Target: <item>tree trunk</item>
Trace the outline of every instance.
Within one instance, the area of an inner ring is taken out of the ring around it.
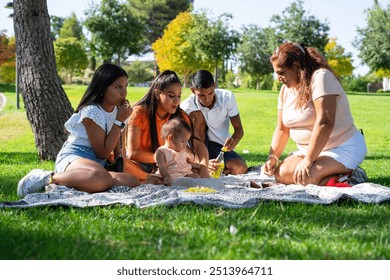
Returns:
[[[26,110],[27,117],[29,121],[35,136],[35,142],[38,152],[40,158],[46,160],[54,160],[63,143],[67,137],[64,130],[64,124],[71,115],[73,110],[69,101],[61,85],[56,68],[53,43],[51,38],[50,27],[50,20],[47,8],[47,4],[46,0],[13,0],[14,14],[14,26],[16,41],[17,68],[20,86]]]
[[[217,89],[218,87],[218,60],[216,60],[215,62],[214,77],[214,81]]]

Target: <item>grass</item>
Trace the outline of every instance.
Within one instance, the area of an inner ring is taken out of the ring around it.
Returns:
[[[0,259],[153,259],[164,260],[177,259],[212,260],[229,259],[233,260],[270,259],[390,259],[390,253],[390,211],[389,204],[365,204],[347,200],[325,206],[296,203],[260,202],[257,207],[246,209],[229,209],[218,207],[183,204],[172,207],[153,207],[142,209],[125,206],[96,207],[83,209],[60,207],[43,207],[28,209],[0,209]],[[7,97],[7,106],[0,114],[0,201],[16,201],[16,187],[18,180],[33,168],[53,169],[54,163],[50,161],[42,162],[38,159],[33,136],[24,112],[16,110],[13,88],[0,88]],[[371,95],[355,93],[348,95],[356,125],[364,130],[369,151],[366,159],[361,166],[366,170],[371,181],[390,187],[390,155],[388,151],[390,133],[390,116],[385,110],[385,104],[389,104],[390,95]],[[238,152],[249,149],[249,154],[243,154],[249,165],[264,163],[276,121],[276,111],[277,93],[239,89],[235,91],[246,135],[237,148]],[[65,90],[73,106],[77,104],[86,86],[64,86]],[[145,93],[146,88],[129,88],[128,97],[132,104]],[[232,224],[239,230],[234,236],[228,230]],[[287,145],[286,154],[295,148],[291,142]],[[186,88],[183,93],[183,98],[190,95]]]

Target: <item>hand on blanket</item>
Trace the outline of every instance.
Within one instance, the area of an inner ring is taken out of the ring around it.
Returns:
[[[297,165],[297,166],[294,172],[293,179],[295,184],[306,185],[310,183],[311,182],[310,173],[310,169],[313,164],[313,161],[309,159],[305,158]]]
[[[266,174],[268,176],[273,176],[275,172],[277,165],[277,161],[273,158],[269,158],[266,162],[261,168],[264,174]]]

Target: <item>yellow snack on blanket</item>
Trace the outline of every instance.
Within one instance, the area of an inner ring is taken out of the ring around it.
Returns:
[[[185,190],[184,192],[193,193],[213,193],[218,192],[215,189],[207,187],[201,186],[195,186],[197,187],[192,187]]]

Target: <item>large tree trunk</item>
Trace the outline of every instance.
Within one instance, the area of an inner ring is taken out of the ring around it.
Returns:
[[[71,115],[73,110],[69,101],[60,83],[56,68],[54,50],[50,32],[50,20],[47,8],[47,4],[46,0],[14,0],[14,25],[16,41],[17,68],[22,95],[26,110],[27,116],[35,136],[35,142],[38,152],[40,158],[54,160],[56,156],[67,136],[64,131],[64,124]]]

